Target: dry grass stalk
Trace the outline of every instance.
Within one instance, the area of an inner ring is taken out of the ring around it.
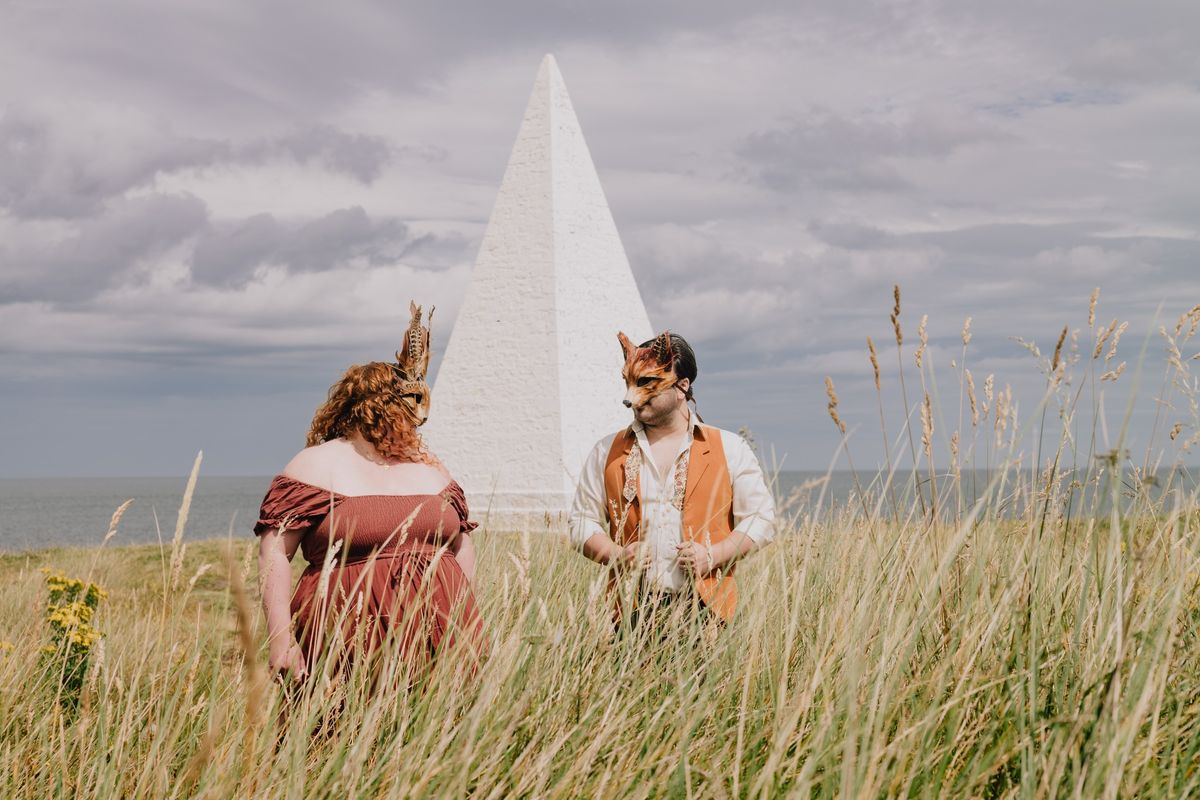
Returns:
[[[868,335],[867,342],[874,377],[874,381],[877,391],[881,391],[881,386],[880,369],[876,349],[874,344],[872,338]]]
[[[915,354],[916,364],[918,368],[922,368],[922,362],[924,353],[927,348],[928,343],[926,326],[927,326],[928,315],[923,315],[918,327],[918,334],[920,343]]]
[[[1116,381],[1122,374],[1126,366],[1126,362],[1122,361],[1116,369],[1103,373],[1101,377],[1101,381]]]
[[[984,386],[984,393],[985,401],[982,406],[981,415],[982,418],[987,418],[990,409],[994,398],[994,374],[988,374],[985,379]]]
[[[1121,323],[1116,329],[1112,337],[1111,345],[1104,359],[1106,364],[1115,356],[1120,339],[1122,335],[1127,329],[1129,324],[1127,321]]]
[[[177,590],[179,586],[185,550],[182,540],[199,471],[203,456],[203,451],[199,451],[195,460],[185,490],[177,518],[176,528],[172,542],[169,585],[172,591]]]
[[[1068,326],[1065,325],[1057,341],[1053,354],[1051,362],[1051,372],[1057,372],[1060,362],[1062,350],[1068,331]]]
[[[828,400],[827,409],[832,420],[842,434],[845,434],[847,429],[840,417],[837,410],[838,402],[838,397],[831,377],[826,376],[825,383]]]
[[[258,755],[255,743],[259,732],[265,696],[265,672],[257,659],[258,646],[255,640],[253,620],[254,608],[245,590],[240,568],[227,548],[224,557],[236,617],[238,642],[241,653],[241,663],[246,689],[246,698],[242,752],[244,761],[243,775],[250,775],[253,760]]]
[[[102,542],[107,542],[116,535],[121,519],[134,500],[131,498],[122,503],[114,512],[111,518],[108,530]]]
[[[187,587],[187,593],[191,592],[201,577],[211,569],[213,565],[210,563],[205,563],[198,568],[189,581]]]
[[[964,347],[968,345],[972,338],[971,329],[972,317],[968,316],[964,319],[964,324],[961,332],[962,342]]]
[[[1115,317],[1107,327],[1098,335],[1095,347],[1092,356],[1093,360],[1098,359],[1103,351],[1104,346],[1107,340],[1114,332],[1119,322]]]
[[[968,399],[971,413],[972,425],[974,427],[978,426],[979,416],[977,402],[973,377],[969,369],[964,369]]]
[[[1197,305],[1193,306],[1191,311],[1187,312],[1187,317],[1192,318],[1192,325],[1188,325],[1188,333],[1187,338],[1191,338],[1196,335],[1196,330],[1200,325],[1200,303]]]
[[[1178,321],[1175,329],[1174,336],[1178,338],[1183,329],[1184,325],[1190,323],[1188,337],[1193,336],[1199,324],[1200,326],[1200,303],[1182,314]]]
[[[1186,374],[1187,370],[1183,363],[1183,357],[1174,338],[1167,336],[1164,328],[1160,326],[1159,332],[1166,340],[1167,344],[1168,364],[1181,373]]]
[[[1011,397],[1011,388],[1006,383],[1006,388],[997,394],[995,406],[995,442],[997,447],[1001,446],[1003,442],[1003,437],[1008,423],[1009,409],[1009,405]]]
[[[1057,386],[1061,381],[1065,372],[1067,359],[1063,357],[1063,348],[1068,331],[1068,326],[1065,326],[1056,344],[1051,361],[1050,380],[1052,385]],[[1072,349],[1074,351],[1075,341],[1072,337]]]
[[[1094,328],[1095,322],[1095,314],[1099,296],[1100,294],[1100,287],[1096,286],[1093,290],[1090,297],[1088,316],[1088,328]]]
[[[925,393],[923,403],[921,409],[922,433],[922,443],[924,451],[927,457],[931,457],[932,439],[934,428],[933,426],[931,400],[929,394]]]
[[[898,346],[902,346],[903,342],[903,336],[899,321],[901,310],[901,301],[900,286],[896,284],[893,291],[894,299],[894,307],[890,318],[893,325],[896,342]]]

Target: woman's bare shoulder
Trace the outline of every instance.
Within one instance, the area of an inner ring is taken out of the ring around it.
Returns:
[[[315,486],[329,488],[331,479],[337,465],[345,459],[347,450],[354,451],[346,440],[336,439],[306,448],[297,453],[284,468],[283,475]]]

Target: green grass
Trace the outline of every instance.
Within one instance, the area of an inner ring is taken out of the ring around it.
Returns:
[[[835,518],[800,526],[743,565],[744,604],[735,623],[708,643],[688,645],[682,628],[668,630],[665,644],[612,637],[598,570],[554,539],[478,534],[481,567],[477,590],[491,640],[488,658],[476,675],[463,674],[449,652],[423,684],[411,689],[400,679],[369,692],[353,680],[341,690],[318,681],[285,721],[276,722],[283,690],[244,666],[220,541],[190,544],[178,590],[163,592],[167,554],[155,546],[52,550],[0,558],[0,635],[15,647],[0,658],[0,793],[7,797],[452,796],[622,797],[827,796],[1185,795],[1200,788],[1200,666],[1195,639],[1200,607],[1195,527],[1169,515],[1141,521],[1137,547],[1129,547],[1126,525],[1083,533],[1060,526],[1039,534],[1015,521],[956,526],[839,525]],[[73,575],[91,575],[110,592],[96,623],[105,635],[103,659],[77,720],[58,714],[36,653],[45,638],[42,564]],[[254,541],[232,542],[233,563],[247,585],[255,584]],[[323,712],[341,703],[341,714],[314,737],[312,731]],[[253,643],[263,642],[257,609],[251,609]],[[188,578],[205,564],[214,565],[187,591]]]

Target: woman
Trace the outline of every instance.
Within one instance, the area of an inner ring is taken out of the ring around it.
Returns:
[[[474,551],[464,492],[425,446],[416,430],[428,416],[429,391],[424,379],[429,364],[429,329],[421,325],[421,308],[411,304],[412,319],[396,364],[376,362],[350,367],[315,414],[305,448],[273,480],[263,501],[255,532],[260,538],[259,563],[273,671],[302,678],[326,650],[340,664],[391,639],[405,658],[426,663],[440,647],[460,639],[476,649],[481,639],[481,623],[469,585],[474,571]],[[289,602],[290,561],[299,546],[308,563]]]

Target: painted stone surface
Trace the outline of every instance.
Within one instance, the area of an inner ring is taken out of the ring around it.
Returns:
[[[466,295],[436,378],[433,414],[425,432],[427,441],[467,491],[474,517],[497,529],[537,527],[560,520],[568,508],[582,461],[596,440],[628,423],[631,416],[621,403],[624,391],[620,376],[621,356],[615,333],[623,329],[638,342],[652,335],[650,323],[563,81],[552,55],[542,62],[473,271]]]

